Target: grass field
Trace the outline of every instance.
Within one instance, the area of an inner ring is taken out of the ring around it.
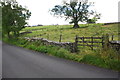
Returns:
[[[89,37],[92,36],[102,36],[104,34],[115,35],[114,38],[114,40],[117,40],[118,38],[118,24],[112,24],[108,25],[100,24],[80,24],[81,27],[77,29],[73,29],[72,26],[73,25],[65,25],[49,26],[45,26],[31,27],[27,27],[20,31],[23,32],[33,32],[31,33],[26,34],[19,36],[21,37],[15,38],[11,38],[9,39],[5,37],[3,40],[4,42],[12,44],[29,49],[44,53],[48,54],[49,55],[56,56],[58,57],[67,59],[83,63],[85,63],[97,66],[114,70],[119,71],[120,71],[120,61],[119,59],[120,55],[112,48],[105,49],[103,48],[97,48],[93,50],[90,49],[90,47],[80,47],[79,45],[79,51],[76,53],[72,53],[66,49],[57,46],[49,45],[44,45],[42,42],[38,41],[31,42],[31,41],[24,40],[22,37],[34,37],[47,38],[49,40],[55,41],[59,41],[59,38],[62,33],[62,42],[74,42],[75,38],[76,35],[81,36]]]
[[[80,28],[76,29],[73,29],[72,26],[74,25],[60,25],[46,26],[30,27],[28,27],[24,28],[21,32],[29,31],[33,32],[28,34],[22,35],[22,37],[35,37],[44,38],[54,41],[59,41],[60,37],[61,34],[62,36],[62,42],[74,42],[75,38],[76,35],[81,36],[88,36],[86,37],[91,36],[102,36],[104,34],[109,34],[111,38],[111,35],[114,35],[114,40],[117,40],[118,38],[118,24],[112,24],[108,25],[100,24],[88,24],[90,25],[86,24],[80,24]]]

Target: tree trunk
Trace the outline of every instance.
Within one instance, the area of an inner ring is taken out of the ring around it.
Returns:
[[[15,38],[19,36],[19,31],[14,31],[13,34],[14,32],[14,36]]]
[[[10,32],[7,32],[7,35],[9,39],[10,37]]]
[[[74,28],[79,28],[80,26],[79,27],[78,23],[74,23],[73,29]]]
[[[19,31],[17,31],[17,36],[19,36]]]
[[[14,36],[16,39],[17,35],[17,31],[14,31]]]

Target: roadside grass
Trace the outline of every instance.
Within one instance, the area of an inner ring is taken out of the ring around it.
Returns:
[[[120,64],[119,66],[120,62],[120,61],[115,59],[105,59],[98,56],[95,56],[91,54],[87,54],[89,55],[85,55],[81,60],[81,62],[93,65],[105,68],[112,69],[118,71],[120,71]]]
[[[36,42],[30,42],[26,40],[20,38],[16,39],[8,39],[4,38],[3,41],[6,43],[14,45],[21,47],[25,47],[24,48],[36,51],[50,55],[55,56],[62,58],[63,58],[76,61],[80,62],[80,60],[81,60],[83,56],[82,56],[78,54],[74,54],[63,48],[57,46],[47,45],[43,45],[43,43],[35,41]]]
[[[5,39],[4,37],[3,41],[7,43],[22,47],[32,50],[43,53],[53,56],[57,56],[57,57],[66,59],[76,61],[76,62],[85,63],[100,67],[110,69],[117,71],[120,71],[120,61],[117,54],[113,51],[114,52],[110,52],[113,50],[109,51],[109,50],[106,51],[99,49],[91,51],[89,48],[85,48],[81,49],[82,50],[78,53],[72,53],[65,49],[57,46],[47,45],[43,45],[43,43],[41,42],[36,42],[38,41],[32,42],[30,42],[26,40],[20,38],[14,39],[15,38],[11,39]],[[103,53],[111,54],[109,55],[115,54],[117,55],[110,56],[107,56]]]
[[[85,63],[93,65],[100,67],[114,70],[119,71],[120,71],[120,55],[116,53],[116,51],[114,49],[110,48],[111,49],[106,49],[96,48],[96,50],[91,50],[90,47],[79,47],[79,52],[77,53],[72,53],[65,49],[57,46],[45,45],[41,42],[36,42],[38,41],[33,42],[29,42],[29,41],[22,39],[25,37],[36,37],[45,38],[49,40],[55,41],[59,41],[59,35],[63,34],[62,35],[62,42],[74,42],[75,37],[76,35],[81,36],[88,36],[86,37],[95,36],[102,36],[102,35],[107,33],[111,35],[115,35],[114,38],[114,40],[118,40],[118,24],[112,24],[108,25],[100,24],[80,24],[80,28],[76,29],[74,29],[73,30],[72,25],[61,25],[47,26],[29,27],[24,28],[21,32],[32,32],[32,33],[21,35],[21,36],[17,38],[13,38],[9,39],[7,38],[3,38],[3,41],[7,43],[22,47],[33,50],[40,52],[45,53],[49,55],[56,56],[58,57],[67,59],[83,63]]]

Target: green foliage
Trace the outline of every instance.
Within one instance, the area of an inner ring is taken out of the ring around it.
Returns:
[[[89,17],[91,16],[89,15],[94,15],[94,13],[96,13],[93,19],[95,20],[93,21],[98,21],[96,20],[100,18],[97,17],[100,17],[100,14],[98,14],[92,10],[89,10],[89,7],[93,4],[90,4],[87,2],[82,1],[84,2],[78,2],[72,1],[74,2],[66,3],[66,2],[62,5],[55,5],[55,7],[50,11],[55,15],[63,17],[61,16],[63,16],[67,19],[65,20],[70,19],[71,19],[71,23],[70,21],[71,25],[73,22],[74,24],[73,28],[79,28],[78,22],[80,21],[81,22],[87,22]]]
[[[27,40],[26,40],[19,38],[3,38],[2,41],[6,43],[15,45],[23,47],[27,44]]]
[[[0,3],[2,10],[2,28],[3,34],[7,34],[9,38],[10,36],[10,32],[13,32],[14,34],[14,36],[18,36],[19,35],[19,31],[23,28],[24,28],[24,26],[26,23],[27,25],[26,20],[28,20],[31,14],[26,8],[24,8],[15,1],[6,0],[2,0]]]
[[[11,39],[5,38],[2,40],[7,43],[16,45],[22,47],[33,50],[44,53],[55,56],[62,58],[63,58],[79,62],[90,64],[101,67],[106,68],[112,69],[118,71],[120,71],[120,62],[117,58],[116,60],[114,56],[114,58],[105,58],[100,56],[103,56],[103,54],[101,54],[102,52],[101,50],[93,51],[90,52],[90,50],[85,50],[87,49],[82,50],[82,53],[77,53],[79,54],[74,53],[70,53],[70,52],[63,48],[57,47],[59,46],[44,45],[40,42],[34,41],[36,42],[30,42],[26,40],[20,38],[14,39],[16,38]]]
[[[99,14],[95,12],[91,14],[95,16],[92,18],[87,19],[87,23],[96,23],[97,20],[100,19],[101,14]]]
[[[111,59],[112,60],[107,60],[106,63],[110,69],[117,70],[115,71],[120,71],[120,61],[119,60]]]
[[[86,55],[85,55],[81,61],[82,62],[91,64],[100,66],[101,67],[106,67],[107,66],[102,58],[98,57],[99,56],[94,56],[90,54]]]
[[[22,39],[20,38],[25,37],[32,37],[38,35],[37,37],[46,38],[49,33],[49,40],[56,41],[60,40],[59,39],[59,34],[62,33],[62,42],[74,42],[74,39],[76,35],[81,36],[102,36],[102,34],[110,33],[116,35],[118,31],[118,27],[117,24],[106,25],[100,24],[89,24],[89,26],[88,28],[88,24],[80,24],[81,26],[81,28],[76,29],[72,29],[72,25],[68,25],[50,26],[32,27],[27,27],[25,28],[20,32],[31,31],[32,33],[19,36],[21,37],[16,39],[15,38],[11,39],[2,39],[5,41],[12,44],[23,47],[29,49],[44,53],[55,56],[62,58],[63,58],[79,62],[84,63],[90,64],[101,67],[106,68],[112,69],[118,71],[120,71],[120,65],[119,67],[120,62],[118,56],[118,55],[115,50],[111,48],[107,49],[102,49],[97,48],[97,49],[92,51],[90,48],[86,47],[80,47],[80,52],[76,54],[77,53],[71,53],[67,50],[63,48],[61,48],[57,46],[43,45],[43,43],[39,41],[30,42]],[[117,40],[117,37],[113,38]]]
[[[104,59],[99,56],[91,55],[92,54],[88,54],[84,56],[81,60],[81,62],[90,64],[101,67],[111,69],[118,71],[120,71],[120,64],[119,66],[120,62],[120,61],[115,59]]]
[[[114,49],[110,47],[106,50],[105,49],[101,49],[101,53],[100,54],[102,58],[107,59],[114,59],[119,60],[119,57],[117,56],[120,56],[115,49]]]
[[[69,53],[65,50],[66,49],[60,48],[56,54],[56,56],[60,57],[61,58],[65,58],[65,53]]]
[[[87,23],[94,23],[97,22],[93,19],[88,19]]]

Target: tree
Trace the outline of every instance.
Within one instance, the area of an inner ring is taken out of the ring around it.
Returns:
[[[93,19],[88,19],[87,21],[88,25],[90,23],[95,23],[95,20]]]
[[[66,21],[67,19],[71,19],[71,22],[69,23],[74,23],[73,29],[74,28],[79,28],[78,22],[80,21],[81,22],[87,22],[89,17],[90,16],[88,15],[93,13],[93,11],[91,11],[90,12],[89,7],[93,5],[92,3],[88,3],[88,1],[76,2],[78,1],[73,1],[69,3],[64,2],[64,4],[62,5],[55,5],[53,9],[51,11],[52,14],[56,16],[58,16],[65,17]]]
[[[14,32],[13,33],[15,37],[19,35],[19,31],[25,27],[23,26],[27,24],[26,21],[27,20],[28,20],[31,15],[31,12],[17,3],[15,0],[2,0],[0,3],[0,5],[2,9],[2,30],[4,34],[8,34],[7,35],[10,39],[10,32]]]
[[[96,12],[94,12],[92,13],[93,17],[92,18],[87,20],[87,23],[96,23],[97,20],[100,19],[101,14]]]

